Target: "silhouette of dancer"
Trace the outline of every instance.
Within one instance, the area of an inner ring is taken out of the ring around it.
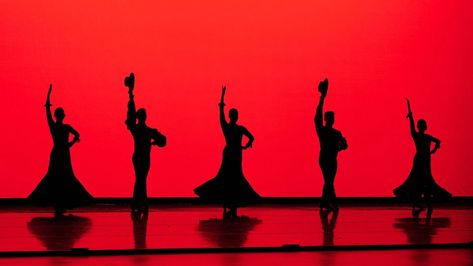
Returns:
[[[321,212],[325,209],[331,211],[338,210],[334,185],[334,181],[337,170],[337,156],[339,151],[347,149],[348,145],[346,139],[342,136],[341,132],[333,128],[335,117],[334,111],[328,111],[324,113],[325,127],[323,124],[323,117],[322,119],[324,101],[328,90],[328,80],[326,79],[318,84],[318,90],[321,94],[314,119],[316,131],[319,139],[320,145],[319,165],[322,171],[324,183],[320,207]]]
[[[199,197],[207,201],[223,203],[223,214],[224,218],[237,218],[237,208],[243,206],[254,203],[261,198],[253,189],[243,175],[242,166],[242,150],[252,147],[254,139],[253,135],[243,126],[237,124],[238,116],[238,112],[235,108],[230,109],[229,114],[230,123],[227,123],[224,113],[224,99],[226,88],[223,85],[219,110],[220,123],[225,139],[226,145],[223,151],[223,156],[220,168],[216,177],[208,181],[194,190]],[[242,147],[242,138],[245,135],[248,139],[246,145]]]
[[[79,142],[79,134],[72,126],[63,123],[65,116],[64,108],[59,107],[55,109],[54,114],[56,122],[52,119],[50,97],[52,90],[52,84],[50,84],[45,106],[47,119],[48,124],[53,141],[53,147],[50,156],[50,160],[47,173],[33,192],[29,195],[28,199],[34,204],[45,205],[50,205],[54,206],[56,215],[62,215],[68,209],[85,205],[91,202],[92,196],[86,190],[74,175],[71,162],[70,149],[75,143]],[[73,140],[69,141],[70,133],[74,136]]]
[[[148,127],[146,123],[147,114],[145,109],[143,108],[136,110],[133,92],[135,80],[134,72],[129,75],[131,76],[126,77],[124,82],[125,86],[129,88],[128,92],[129,96],[126,124],[134,139],[134,152],[132,158],[135,174],[135,182],[131,207],[132,211],[140,211],[147,210],[148,206],[147,199],[146,179],[150,168],[150,160],[151,146],[155,145],[159,147],[164,147],[166,144],[166,137],[157,130],[158,129]]]
[[[417,217],[425,208],[422,203],[424,201],[428,208],[427,217],[430,218],[433,210],[432,205],[432,199],[447,199],[451,197],[451,194],[436,183],[432,175],[431,168],[431,154],[435,153],[440,147],[440,140],[432,136],[425,133],[427,129],[427,122],[423,119],[419,119],[417,123],[418,133],[415,128],[413,115],[411,109],[409,100],[407,98],[408,115],[410,126],[411,135],[414,141],[416,149],[416,153],[414,157],[413,166],[409,175],[405,182],[393,191],[396,197],[410,201],[412,204],[412,216]],[[435,143],[435,147],[431,150],[431,143]]]

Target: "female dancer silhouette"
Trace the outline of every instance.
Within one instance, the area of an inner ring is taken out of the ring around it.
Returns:
[[[92,197],[81,184],[75,176],[72,167],[70,153],[70,148],[77,142],[79,142],[79,133],[69,125],[63,123],[65,116],[64,110],[60,107],[56,108],[54,114],[56,122],[52,119],[50,97],[52,89],[52,83],[49,88],[45,106],[48,124],[53,141],[53,148],[50,155],[50,160],[48,170],[46,175],[32,193],[28,197],[34,204],[47,205],[52,205],[55,209],[55,215],[62,215],[66,209],[70,209],[90,203]],[[69,142],[69,133],[74,136],[73,140]]]
[[[440,140],[425,133],[427,129],[427,122],[423,119],[419,119],[417,123],[418,133],[415,128],[413,115],[410,106],[409,100],[407,99],[408,114],[407,117],[409,118],[411,135],[414,141],[416,149],[416,153],[414,157],[413,166],[409,175],[405,182],[394,190],[396,197],[408,200],[412,203],[412,214],[416,219],[425,208],[421,202],[424,201],[428,207],[427,217],[430,218],[433,210],[432,205],[432,199],[446,199],[451,197],[451,194],[436,183],[432,175],[431,168],[431,154],[435,153],[440,147]],[[434,149],[430,149],[432,142],[435,143]]]
[[[237,124],[238,116],[238,112],[235,108],[230,109],[229,114],[230,123],[227,123],[224,113],[224,99],[226,88],[224,85],[222,89],[221,100],[219,104],[220,123],[225,139],[226,145],[223,151],[223,156],[220,168],[216,177],[208,181],[194,190],[199,197],[207,201],[223,203],[223,218],[237,218],[237,208],[257,201],[261,198],[253,189],[243,175],[242,166],[242,150],[252,147],[254,139],[253,135],[243,126]],[[248,140],[245,146],[242,146],[242,137],[247,136]]]

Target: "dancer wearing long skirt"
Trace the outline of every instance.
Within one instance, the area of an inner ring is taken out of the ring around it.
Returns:
[[[229,110],[229,116],[230,122],[228,123],[225,118],[224,109],[225,104],[224,99],[226,88],[224,85],[222,89],[221,99],[219,106],[219,115],[220,125],[225,138],[226,145],[223,151],[223,156],[221,165],[219,170],[217,176],[198,187],[193,191],[204,201],[216,203],[223,203],[223,218],[237,218],[237,208],[251,204],[260,200],[260,196],[256,193],[243,175],[242,166],[242,151],[253,146],[254,136],[243,126],[237,124],[238,116],[238,110],[233,108]],[[243,135],[248,138],[248,142],[243,147],[242,144]]]
[[[432,175],[431,166],[431,154],[434,154],[440,147],[440,140],[424,132],[427,130],[427,122],[423,119],[419,119],[417,123],[417,132],[415,128],[413,115],[411,109],[409,100],[407,98],[408,115],[411,135],[416,147],[416,153],[413,162],[413,166],[408,177],[403,184],[396,188],[393,192],[399,198],[411,202],[412,206],[412,214],[415,218],[419,217],[420,213],[425,210],[425,205],[427,208],[427,218],[431,217],[433,209],[432,204],[432,200],[443,200],[451,198],[451,194],[436,183]],[[431,151],[431,143],[435,144],[434,148]]]
[[[92,197],[81,184],[75,176],[72,167],[70,152],[70,148],[80,140],[80,135],[72,126],[63,123],[65,116],[64,108],[59,107],[55,109],[54,114],[56,121],[52,118],[50,97],[52,90],[52,83],[49,88],[45,106],[46,108],[46,115],[49,128],[53,141],[53,147],[51,152],[49,165],[47,173],[35,189],[28,198],[32,204],[53,206],[55,210],[55,215],[60,216],[68,209],[86,205],[91,202]],[[72,141],[68,141],[71,134],[73,135]]]

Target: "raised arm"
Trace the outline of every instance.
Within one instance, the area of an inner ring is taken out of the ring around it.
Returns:
[[[252,146],[253,141],[254,143],[254,136],[244,127],[242,127],[243,132],[243,136],[244,134],[248,139],[248,141],[245,146],[241,147],[244,149],[251,148]]]
[[[412,138],[413,137],[415,137],[416,133],[414,120],[410,105],[410,103],[409,99],[406,99],[407,103],[408,111],[407,117],[409,118],[410,130]]]
[[[222,130],[226,129],[227,123],[225,119],[224,108],[225,104],[224,102],[224,98],[226,90],[226,86],[223,86],[222,89],[221,100],[219,104],[219,119]]]
[[[51,106],[50,100],[50,96],[52,91],[52,84],[50,84],[49,88],[45,105],[46,111],[46,113],[48,125],[50,128],[54,125],[54,121],[52,117]]]
[[[319,102],[316,109],[316,113],[314,119],[314,121],[317,133],[323,128],[323,107],[328,88],[328,80],[326,79],[323,81],[319,82],[318,89],[318,90],[321,94],[319,100]]]
[[[126,122],[128,129],[132,129],[136,124],[136,109],[134,100],[134,96],[132,91],[129,91],[129,97],[127,113],[127,117]]]
[[[126,122],[128,129],[133,129],[136,125],[136,107],[135,105],[133,92],[134,86],[134,74],[132,73],[131,72],[130,76],[125,78],[125,86],[129,87],[128,95],[129,93],[129,98],[127,112],[127,117]]]

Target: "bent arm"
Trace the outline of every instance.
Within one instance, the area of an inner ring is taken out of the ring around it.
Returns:
[[[243,131],[243,135],[245,135],[248,139],[248,141],[244,147],[243,145],[243,149],[251,148],[254,141],[254,136],[244,127],[242,127]]]
[[[348,147],[347,141],[345,137],[344,138],[340,132],[339,148],[339,151],[346,150]]]
[[[70,147],[74,145],[75,143],[80,141],[80,135],[78,131],[73,128],[74,127],[69,126],[69,131],[74,137],[72,141],[68,143]]]
[[[435,143],[435,145],[432,151],[431,150],[431,154],[435,153],[440,147],[440,140],[432,136],[431,137],[431,141]]]
[[[156,129],[152,129],[152,133],[151,135],[152,143],[150,144],[155,145],[159,147],[162,147],[166,146],[167,142],[167,138],[161,133]]]
[[[135,105],[133,92],[130,89],[129,93],[129,97],[127,113],[127,117],[126,122],[128,129],[131,129],[135,127],[136,123],[136,107]]]

